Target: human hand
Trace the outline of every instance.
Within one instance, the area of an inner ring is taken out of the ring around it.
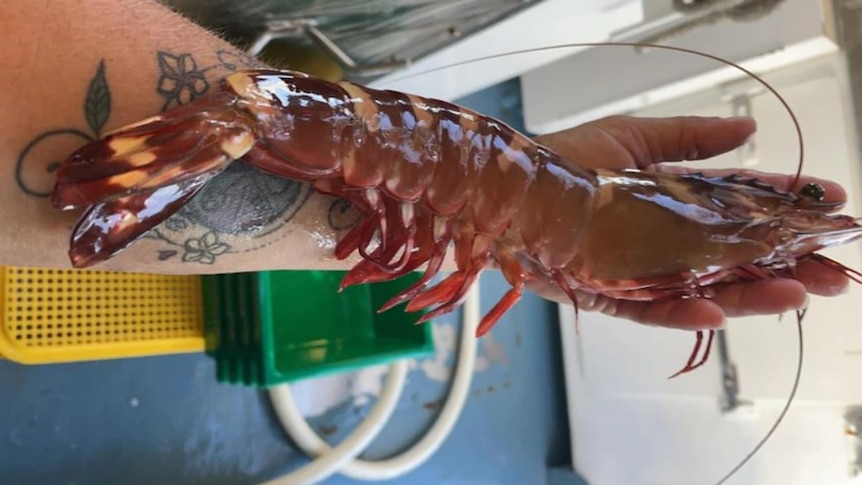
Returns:
[[[725,175],[732,173],[755,176],[784,190],[791,190],[795,175],[769,174],[747,170],[697,170],[666,163],[711,158],[739,147],[756,131],[756,124],[751,118],[707,118],[697,117],[641,118],[614,116],[555,133],[536,137],[536,141],[564,157],[588,168],[637,169],[679,173],[696,171],[708,174]],[[697,299],[644,302],[627,301],[577,292],[579,310],[596,311],[645,324],[692,330],[721,328],[727,317],[778,314],[806,307],[809,293],[824,296],[834,296],[844,293],[850,281],[845,275],[815,263],[799,264],[796,279],[772,279],[726,285],[719,288],[712,299]],[[825,188],[827,200],[846,202],[846,194],[841,186],[833,182],[803,176],[799,184],[818,182]],[[530,289],[545,298],[565,303],[572,302],[561,290],[545,282],[530,283]]]

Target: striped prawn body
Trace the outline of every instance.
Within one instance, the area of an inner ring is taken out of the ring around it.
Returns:
[[[626,170],[586,170],[498,121],[453,104],[391,91],[372,90],[349,82],[332,83],[295,72],[260,70],[234,73],[214,93],[119,130],[75,152],[60,166],[53,202],[60,209],[90,206],[73,233],[70,256],[76,267],[89,266],[112,256],[175,212],[236,158],[277,176],[312,182],[317,191],[348,199],[364,216],[339,242],[334,252],[341,260],[358,251],[363,258],[344,278],[342,286],[388,280],[425,266],[423,278],[383,306],[383,311],[408,300],[407,311],[433,308],[422,320],[432,319],[458,308],[481,271],[493,264],[513,287],[481,321],[478,334],[485,334],[519,299],[530,280],[557,286],[577,306],[577,291],[626,300],[707,297],[711,285],[790,272],[797,261],[828,245],[842,244],[860,237],[862,230],[852,218],[827,214],[833,207],[816,195],[784,193],[753,180]],[[452,242],[457,270],[433,287],[426,287],[439,271]]]

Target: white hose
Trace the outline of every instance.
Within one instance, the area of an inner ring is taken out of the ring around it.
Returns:
[[[439,416],[429,431],[409,449],[394,457],[378,461],[367,461],[356,458],[373,440],[382,429],[394,410],[406,379],[406,361],[400,361],[390,366],[390,372],[378,401],[363,423],[339,445],[333,448],[317,435],[302,415],[294,401],[288,384],[270,388],[269,395],[276,413],[286,432],[306,454],[316,459],[307,466],[260,485],[311,485],[338,473],[360,480],[373,481],[392,479],[410,472],[422,464],[441,446],[452,430],[462,410],[468,396],[474,370],[476,354],[476,339],[475,334],[480,318],[479,286],[477,281],[468,292],[463,308],[463,317],[459,353],[451,389]]]
[[[354,432],[328,454],[322,456],[301,468],[282,476],[266,482],[260,485],[308,485],[320,482],[333,474],[368,446],[391,416],[395,408],[406,381],[407,365],[405,361],[398,361],[389,367],[390,371],[380,396],[368,416]],[[275,407],[280,419],[284,412],[288,416],[296,416],[304,421],[302,415],[298,412],[292,399],[289,399],[289,412]],[[287,384],[272,389],[287,389]]]

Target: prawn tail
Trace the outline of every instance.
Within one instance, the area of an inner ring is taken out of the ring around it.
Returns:
[[[75,151],[59,165],[51,203],[55,208],[66,210],[95,205],[119,198],[127,200],[138,199],[144,200],[157,189],[195,180],[202,176],[220,172],[233,161],[245,155],[256,143],[254,120],[234,105],[232,95],[226,92],[221,92],[168,110],[160,114],[110,132],[106,136]],[[142,198],[128,198],[140,193]]]
[[[91,206],[79,220],[73,231],[70,248],[68,253],[73,266],[77,268],[85,268],[109,259],[143,236],[178,211],[202,189],[212,176],[201,176],[196,179],[119,197]]]

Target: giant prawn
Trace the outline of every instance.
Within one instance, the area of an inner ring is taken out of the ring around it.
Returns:
[[[72,232],[69,254],[74,267],[87,267],[112,257],[180,209],[212,178],[236,160],[281,177],[312,182],[316,191],[347,199],[363,214],[361,220],[338,243],[334,253],[341,260],[358,251],[362,260],[347,273],[341,286],[390,280],[425,267],[422,279],[384,305],[382,311],[406,302],[408,312],[436,307],[422,318],[427,321],[457,308],[480,273],[489,266],[497,266],[512,287],[483,318],[477,331],[481,337],[519,300],[529,280],[541,280],[562,290],[578,308],[577,291],[618,299],[648,301],[664,299],[709,297],[710,286],[793,274],[798,262],[812,260],[854,277],[858,274],[815,251],[862,238],[862,227],[850,216],[832,214],[837,205],[825,201],[822,187],[810,183],[794,191],[781,191],[755,179],[627,170],[587,170],[498,121],[450,103],[398,92],[372,89],[348,82],[329,82],[298,72],[263,69],[236,72],[223,80],[215,92],[113,132],[71,154],[60,166],[51,203],[61,210],[87,208]],[[774,89],[748,70],[717,57],[677,47],[634,43],[582,43],[556,47],[613,45],[677,50],[707,57],[732,66],[755,78],[780,99],[794,120],[799,136],[801,176],[802,137],[792,111]],[[695,364],[704,333],[697,331],[697,344],[681,374],[706,363],[714,333],[711,329],[703,359]],[[427,287],[440,270],[451,244],[457,269],[435,286]],[[659,240],[674,242],[672,251],[664,244],[644,244]],[[609,227],[625,227],[623,237]]]

